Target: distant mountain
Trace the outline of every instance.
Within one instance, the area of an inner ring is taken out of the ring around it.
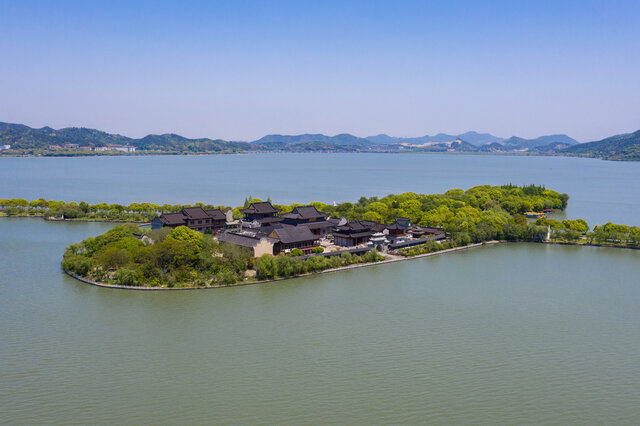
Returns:
[[[56,130],[49,127],[36,129],[20,124],[0,123],[0,145],[9,144],[13,149],[26,150],[46,150],[49,145],[62,145],[71,143],[86,146],[95,147],[111,145],[131,145],[143,150],[156,150],[192,153],[205,152],[235,152],[248,150],[252,147],[247,143],[205,139],[189,139],[175,134],[149,135],[140,139],[136,139],[92,129],[73,127]]]
[[[289,144],[297,144],[311,142],[322,142],[340,146],[352,146],[367,147],[371,145],[371,142],[363,138],[360,138],[347,133],[334,136],[328,136],[321,134],[282,135],[276,134],[268,135],[252,142],[252,144],[259,145],[264,145],[276,143]]]
[[[454,135],[441,133],[431,136],[427,135],[419,137],[394,137],[383,134],[367,137],[366,139],[375,144],[384,144],[388,145],[401,143],[420,144],[431,142],[448,142],[459,139],[474,145],[482,145],[502,141],[503,139],[487,133],[478,133],[474,131],[470,131],[459,135]]]
[[[505,140],[487,133],[467,132],[457,136],[443,133],[412,138],[399,138],[383,134],[362,138],[347,133],[334,136],[319,134],[285,135],[268,135],[254,142],[233,142],[205,138],[193,139],[174,134],[150,135],[137,139],[92,129],[75,127],[56,129],[50,127],[34,128],[25,125],[0,122],[0,145],[11,145],[11,150],[0,150],[1,155],[29,154],[42,155],[89,155],[90,151],[49,149],[49,145],[77,144],[81,146],[97,147],[115,144],[136,146],[141,153],[159,151],[167,153],[229,153],[254,151],[323,152],[466,152],[493,153],[520,153],[585,156],[615,160],[631,160],[640,161],[640,130],[633,133],[614,136],[602,140],[581,144],[564,134],[542,136],[534,139],[526,139],[514,136]]]
[[[65,128],[57,130],[47,127],[36,129],[20,124],[4,123],[0,123],[0,144],[10,144],[13,148],[20,149],[43,149],[48,147],[48,145],[63,145],[67,143],[96,146],[104,146],[108,144],[128,144],[132,139],[119,135],[111,134],[93,129],[81,128]]]
[[[460,139],[477,146],[494,143],[499,143],[505,139],[486,133],[478,133],[474,131],[470,131],[456,136]]]
[[[514,136],[501,142],[502,145],[509,150],[535,150],[541,147],[556,144],[571,145],[579,143],[577,141],[562,133],[561,135],[554,135],[542,136],[535,139],[526,139]]]
[[[577,155],[595,157],[611,160],[625,160],[640,161],[640,130],[632,133],[614,136],[598,141],[579,144],[560,150],[559,153],[570,155]]]
[[[553,134],[555,135],[550,135],[538,137],[533,141],[543,142],[546,144],[551,144],[556,143],[570,145],[578,144],[579,142],[565,134]]]

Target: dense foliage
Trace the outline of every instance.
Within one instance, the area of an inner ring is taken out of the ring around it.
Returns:
[[[63,218],[67,219],[124,221],[141,222],[149,221],[162,212],[167,213],[180,211],[184,207],[189,207],[193,205],[180,205],[145,203],[132,203],[128,205],[102,203],[90,204],[83,201],[78,203],[52,200],[47,200],[41,199],[29,201],[25,199],[0,199],[0,211],[10,216],[41,216],[47,218]],[[200,203],[196,203],[192,206],[199,206],[205,209],[212,209],[221,208],[226,211],[229,207],[212,205]]]
[[[372,249],[363,255],[359,256],[348,253],[342,253],[339,255],[329,257],[319,256],[310,256],[303,260],[299,257],[282,255],[275,257],[265,254],[256,259],[256,268],[260,279],[283,278],[298,275],[309,272],[315,272],[349,265],[359,263],[368,263],[377,262],[384,259],[377,251]]]
[[[218,242],[210,235],[203,234],[183,226],[172,229],[167,228],[143,232],[134,225],[128,224],[115,227],[103,234],[69,246],[63,257],[62,266],[71,273],[96,281],[131,286],[159,286],[168,287],[195,286],[202,287],[233,284],[246,279],[246,271],[254,267],[254,261],[250,250],[236,245]],[[356,263],[374,262],[384,259],[374,249],[362,256],[353,256],[348,253],[329,258],[312,256],[306,259],[288,255],[271,256],[266,254],[255,261],[261,278],[287,277]]]
[[[601,158],[611,160],[627,160],[640,161],[640,129],[634,133],[619,135],[604,139],[600,141],[586,143],[573,146],[565,149],[559,152],[567,154]]]
[[[582,219],[557,221],[557,220],[542,218],[535,222],[539,225],[548,226],[551,230],[551,241],[579,242],[587,244],[599,244],[623,246],[636,247],[640,247],[640,227],[608,223],[602,225],[595,225],[591,231],[587,222]]]
[[[115,227],[103,234],[69,246],[64,254],[62,264],[65,269],[76,274],[96,281],[133,286],[207,286],[234,283],[244,278],[245,271],[253,267],[253,260],[250,250],[234,245],[216,242],[210,235],[206,235],[183,226],[172,229],[165,228],[153,231],[142,237],[133,235],[140,230],[129,224]]]

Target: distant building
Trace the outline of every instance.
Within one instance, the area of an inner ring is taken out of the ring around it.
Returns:
[[[58,145],[49,145],[48,148],[50,150],[58,150],[62,149],[62,147]]]
[[[136,148],[134,146],[124,145],[109,145],[108,148],[109,150],[113,150],[127,152],[135,152]]]
[[[100,146],[98,147],[94,147],[94,151],[106,151],[110,149],[109,147],[105,146]]]
[[[88,146],[80,146],[79,149],[82,150],[87,150],[91,151],[92,149],[92,147]]]
[[[6,144],[4,145],[0,145],[0,150],[7,150],[11,148],[11,145]]]
[[[65,145],[64,143],[64,148],[73,149],[77,149],[79,148],[79,144],[70,143],[66,143]]]

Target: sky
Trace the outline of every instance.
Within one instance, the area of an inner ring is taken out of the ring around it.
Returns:
[[[255,140],[267,134],[348,133],[363,137],[382,133],[407,137],[443,132],[457,134],[472,130],[507,137],[514,135],[528,138],[563,132],[583,142],[640,129],[640,1],[342,1],[107,1],[0,1],[0,121],[26,124],[32,127],[89,127],[137,138],[152,133],[176,133],[189,137]]]

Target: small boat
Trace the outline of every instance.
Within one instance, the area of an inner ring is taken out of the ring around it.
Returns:
[[[544,213],[532,212],[525,212],[524,215],[529,218],[541,218],[546,217]]]

